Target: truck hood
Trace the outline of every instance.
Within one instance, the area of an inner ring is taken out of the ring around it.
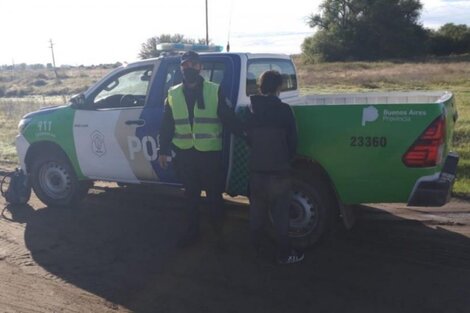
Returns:
[[[31,118],[39,116],[44,115],[50,114],[56,111],[69,106],[70,105],[61,105],[57,106],[53,106],[42,108],[40,110],[32,112],[29,113],[22,117],[25,118]]]

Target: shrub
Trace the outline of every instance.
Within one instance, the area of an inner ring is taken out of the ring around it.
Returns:
[[[18,90],[16,89],[7,89],[5,93],[5,96],[8,97],[17,97],[18,95]]]
[[[31,87],[23,88],[13,87],[6,90],[5,95],[7,97],[21,97],[26,96],[32,94],[33,90],[33,88]]]
[[[47,85],[47,82],[45,80],[41,79],[38,79],[34,81],[33,84],[34,86],[39,87]]]
[[[61,73],[58,75],[60,79],[67,79],[71,77],[66,73],[64,72],[62,73]]]
[[[64,88],[59,88],[46,91],[45,94],[45,95],[49,96],[53,96],[66,95],[72,94],[70,88],[66,87],[62,87]]]
[[[37,75],[36,78],[41,79],[49,79],[49,77],[45,74],[41,73]]]

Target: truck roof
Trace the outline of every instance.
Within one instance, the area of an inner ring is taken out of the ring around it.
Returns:
[[[237,53],[229,52],[200,52],[199,55],[204,56],[209,56],[232,55],[237,55],[241,57],[244,56],[248,59],[266,58],[285,59],[290,59],[290,56],[286,54],[264,53],[251,53],[235,52]],[[172,55],[170,56],[163,56],[141,60],[136,61],[128,63],[128,64],[124,66],[132,66],[150,64],[160,59],[179,59],[181,55]]]

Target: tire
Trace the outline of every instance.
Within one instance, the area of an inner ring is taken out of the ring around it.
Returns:
[[[307,182],[297,178],[293,178],[292,187],[292,199],[290,207],[289,234],[294,246],[305,248],[313,245],[317,243],[328,233],[333,229],[333,225],[339,216],[336,200],[329,188],[327,182],[320,178],[314,178]]]
[[[66,155],[61,152],[53,151],[47,154],[41,154],[32,160],[31,171],[31,182],[34,192],[41,201],[48,206],[56,206],[63,207],[77,204],[83,199],[91,185],[90,181],[79,181]]]

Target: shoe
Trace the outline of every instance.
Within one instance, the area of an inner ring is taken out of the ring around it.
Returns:
[[[296,250],[292,250],[290,254],[286,256],[283,256],[278,258],[278,263],[281,264],[290,264],[297,263],[303,260],[304,258],[304,253]]]
[[[183,248],[188,247],[194,244],[199,241],[200,236],[198,232],[194,233],[195,232],[185,232],[183,235],[178,238],[177,245],[178,248]]]

